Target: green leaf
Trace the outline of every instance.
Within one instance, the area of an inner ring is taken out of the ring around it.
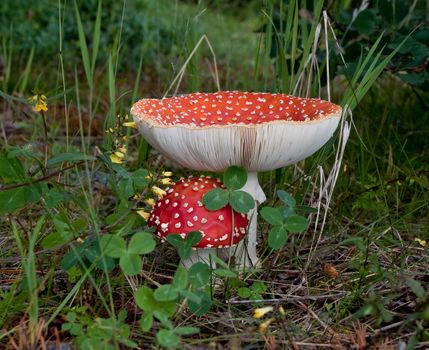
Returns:
[[[263,207],[260,212],[261,215],[265,221],[272,225],[282,225],[283,221],[280,211],[276,208],[268,207]]]
[[[128,247],[128,253],[133,254],[137,254],[141,255],[150,253],[151,252],[155,249],[156,243],[154,239],[152,234],[145,232],[136,232],[132,237],[129,242]]]
[[[176,287],[170,284],[164,284],[157,288],[154,292],[154,296],[155,300],[161,302],[170,301],[174,301],[178,298],[179,294]]]
[[[122,237],[110,234],[105,234],[107,235],[102,236],[100,240],[100,244],[105,254],[111,257],[115,258],[119,258],[124,255],[126,255],[126,245],[125,241]]]
[[[278,209],[281,215],[284,224],[289,218],[290,217],[296,215],[294,208],[295,207],[289,207],[281,206],[283,207],[279,207]]]
[[[178,248],[184,245],[184,239],[178,234],[169,234],[168,236],[167,234],[166,240],[172,245],[176,248]]]
[[[141,272],[143,265],[142,260],[140,256],[136,254],[123,254],[120,258],[119,264],[121,268],[125,274],[130,276],[139,274]]]
[[[57,231],[52,232],[43,238],[41,244],[44,249],[51,249],[60,245],[68,243],[73,237],[73,233],[71,228],[68,223],[62,220],[61,216],[58,214],[53,217],[54,225]]]
[[[196,245],[201,241],[202,237],[202,233],[199,231],[192,231],[188,233],[185,240],[185,243],[191,247],[195,246]]]
[[[82,59],[84,67],[85,74],[89,85],[92,85],[92,78],[90,62],[89,53],[87,44],[85,34],[83,27],[76,0],[75,1],[74,3],[75,7],[75,11],[77,27],[78,30],[79,44],[81,51]]]
[[[250,289],[246,287],[242,287],[237,289],[237,293],[240,298],[249,298],[252,293]]]
[[[207,210],[214,211],[220,209],[224,207],[228,204],[228,192],[225,190],[218,188],[216,188],[211,190],[204,194],[202,198],[202,202],[206,208]]]
[[[295,206],[295,210],[298,211],[306,213],[315,213],[319,210],[317,208],[301,205],[297,205],[299,206]]]
[[[62,201],[64,200],[64,196],[63,195],[58,189],[54,187],[55,188],[51,188],[48,192],[44,194],[44,198],[47,206],[49,207],[47,208],[52,208],[54,207]]]
[[[209,283],[210,275],[210,270],[208,265],[201,262],[197,262],[190,267],[188,272],[190,284],[195,288],[203,287]]]
[[[201,303],[201,298],[193,292],[186,289],[183,289],[179,291],[179,294],[183,297],[189,300],[191,300],[196,303]]]
[[[174,332],[179,335],[187,335],[198,334],[200,331],[200,329],[196,327],[186,326],[188,327],[178,327],[174,329]]]
[[[160,345],[169,348],[173,348],[178,346],[180,342],[180,338],[179,336],[175,334],[173,330],[169,330],[163,329],[159,331],[158,331],[156,335],[157,340]]]
[[[237,277],[237,273],[228,269],[215,269],[214,272],[217,275],[223,277]]]
[[[354,25],[361,35],[362,34],[368,36],[373,33],[376,28],[376,17],[373,10],[367,9],[363,11],[362,11],[357,17],[354,22]]]
[[[247,174],[246,170],[242,167],[234,166],[230,166],[225,172],[223,176],[223,181],[228,190],[233,191],[237,190],[243,187],[245,184],[247,180]]]
[[[277,250],[282,249],[285,244],[288,238],[288,234],[286,230],[281,226],[274,226],[276,227],[272,227],[269,231],[268,238],[268,244],[270,248]]]
[[[233,191],[235,192],[231,192],[230,197],[230,201],[229,201],[232,208],[236,211],[240,213],[247,213],[252,209],[254,208],[255,204],[255,202],[251,195],[246,192],[242,191]]]
[[[16,210],[25,206],[27,199],[28,189],[24,187],[19,187],[21,188],[12,189],[4,191],[0,191],[0,214],[10,213]]]
[[[168,315],[164,313],[162,309],[158,309],[154,311],[154,317],[155,317],[160,321],[163,326],[168,328],[171,329],[173,328],[173,325],[171,321],[170,320]]]
[[[26,177],[24,168],[20,160],[16,157],[9,157],[4,154],[0,154],[0,178],[2,178],[4,183],[15,183],[20,181],[24,181]]]
[[[156,303],[153,296],[153,290],[148,287],[144,286],[139,288],[138,288],[135,294],[135,300],[137,304],[143,311],[147,312],[151,312],[155,309],[156,305]]]
[[[424,300],[426,297],[426,291],[418,281],[410,277],[406,278],[406,280],[408,285],[412,291],[420,300]]]
[[[250,287],[253,292],[258,293],[263,293],[267,291],[267,285],[264,283],[260,281],[257,281],[253,283],[251,287]]]
[[[148,181],[146,178],[148,175],[149,174],[147,170],[145,169],[138,169],[131,175],[134,185],[137,189],[142,189],[146,187],[148,183]]]
[[[153,323],[153,314],[150,312],[145,312],[140,320],[140,327],[144,332],[148,332],[152,327]]]
[[[176,288],[180,290],[186,288],[188,283],[188,273],[187,269],[182,266],[179,265],[174,275],[172,283]]]
[[[118,182],[117,186],[121,194],[126,198],[128,198],[134,195],[133,182],[131,179],[132,178],[123,178]]]
[[[295,199],[287,192],[283,190],[279,190],[278,189],[277,194],[280,200],[291,207],[295,207],[296,203]]]
[[[208,312],[210,310],[212,303],[210,296],[207,292],[201,291],[195,291],[195,295],[196,294],[200,297],[201,301],[200,303],[196,303],[191,300],[189,300],[188,305],[189,308],[191,312],[192,312],[197,316],[202,316]]]
[[[84,161],[92,161],[96,160],[96,157],[79,152],[74,153],[70,152],[66,152],[68,153],[62,153],[55,156],[48,160],[47,165],[48,167],[65,162]]]
[[[290,217],[289,218],[285,224],[286,229],[291,232],[301,232],[307,229],[308,225],[308,220],[304,217],[296,215]]]

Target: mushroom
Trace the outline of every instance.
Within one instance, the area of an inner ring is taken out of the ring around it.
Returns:
[[[246,215],[235,212],[229,205],[216,211],[208,211],[201,202],[203,195],[213,188],[226,188],[219,179],[214,179],[208,176],[192,177],[185,179],[181,179],[165,191],[168,193],[157,201],[149,217],[148,224],[156,228],[156,234],[163,240],[170,234],[179,234],[184,240],[190,231],[200,231],[202,235],[202,239],[194,248],[198,248],[192,251],[189,259],[183,261],[184,266],[188,268],[197,261],[203,261],[210,264],[209,257],[210,253],[216,254],[217,248],[226,248],[236,244],[245,236],[249,220]]]
[[[257,204],[264,202],[266,197],[258,181],[257,172],[277,169],[297,162],[311,155],[324,145],[332,136],[340,121],[341,107],[335,104],[315,98],[303,98],[282,94],[230,91],[221,91],[214,93],[197,93],[161,99],[142,99],[134,104],[131,111],[139,130],[150,144],[165,156],[185,167],[194,170],[220,172],[232,165],[243,166],[248,172],[248,180],[243,189],[253,196]],[[257,265],[258,260],[256,252],[257,206],[252,210],[247,247],[242,247],[241,252],[243,264]]]

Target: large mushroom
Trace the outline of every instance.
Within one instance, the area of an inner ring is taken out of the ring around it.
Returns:
[[[253,196],[258,205],[267,199],[258,181],[257,172],[277,169],[297,162],[311,155],[325,144],[332,136],[339,123],[342,108],[335,104],[315,98],[303,98],[282,94],[231,91],[222,91],[214,93],[197,93],[161,99],[142,99],[133,105],[131,112],[140,131],[148,142],[162,154],[183,166],[192,170],[222,172],[232,165],[242,166],[249,172],[247,182],[243,189]],[[243,264],[257,265],[258,260],[256,250],[257,210],[255,205],[249,230],[249,236],[246,248],[242,254]]]
[[[220,248],[227,248],[236,244],[244,237],[247,231],[248,219],[246,215],[235,212],[229,205],[216,211],[208,211],[203,205],[201,201],[204,194],[210,190],[216,188],[225,188],[221,181],[210,177],[200,176],[180,180],[165,191],[168,193],[157,201],[149,217],[148,224],[156,228],[156,233],[161,239],[165,239],[170,234],[179,234],[184,240],[190,231],[200,231],[202,235],[200,242],[195,246],[196,250],[192,251],[189,259],[182,262],[188,268],[197,261],[203,261],[209,263],[209,253],[216,254],[216,250]]]

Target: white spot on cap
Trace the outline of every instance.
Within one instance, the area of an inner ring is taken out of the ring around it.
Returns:
[[[177,219],[178,217],[179,219],[180,215],[179,213],[175,213],[173,216],[173,218]]]
[[[219,215],[218,218],[219,221],[223,221],[224,220],[224,216],[223,215]]]
[[[194,209],[195,208],[191,207],[188,209],[187,210],[188,213],[192,213]]]
[[[194,225],[191,221],[187,221],[187,226],[189,227],[193,227]]]
[[[198,221],[198,217],[196,214],[194,217],[193,215],[193,220],[196,221]]]
[[[181,227],[181,223],[179,222],[175,224],[175,228],[180,228]]]
[[[202,218],[201,221],[201,223],[205,224],[206,222],[207,224],[207,219],[206,218]]]
[[[218,239],[221,241],[223,241],[227,239],[228,238],[228,234],[224,234],[223,236]]]

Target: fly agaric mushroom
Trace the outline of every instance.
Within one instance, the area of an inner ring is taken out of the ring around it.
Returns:
[[[203,205],[201,201],[204,194],[215,187],[225,188],[221,181],[210,177],[201,176],[199,177],[190,177],[186,179],[182,179],[177,182],[170,188],[166,190],[167,194],[158,200],[153,209],[148,221],[149,226],[156,226],[156,233],[160,238],[164,239],[170,234],[179,234],[184,240],[190,231],[200,231],[202,235],[202,239],[194,248],[202,248],[191,252],[191,257],[182,263],[189,268],[194,262],[203,260],[209,264],[209,253],[215,253],[217,248],[226,248],[236,244],[245,236],[248,224],[248,219],[246,215],[235,212],[229,205],[216,211],[208,211]]]
[[[249,193],[259,204],[265,201],[266,197],[258,181],[257,172],[277,169],[297,162],[311,155],[324,145],[332,136],[340,121],[341,107],[335,104],[315,98],[303,98],[282,94],[230,91],[222,91],[215,93],[196,93],[175,97],[159,99],[142,99],[134,104],[131,111],[139,130],[150,144],[165,156],[192,170],[221,172],[233,165],[243,166],[249,173],[247,182],[243,189]],[[253,209],[246,252],[242,254],[243,264],[257,265],[256,245],[257,209]]]

